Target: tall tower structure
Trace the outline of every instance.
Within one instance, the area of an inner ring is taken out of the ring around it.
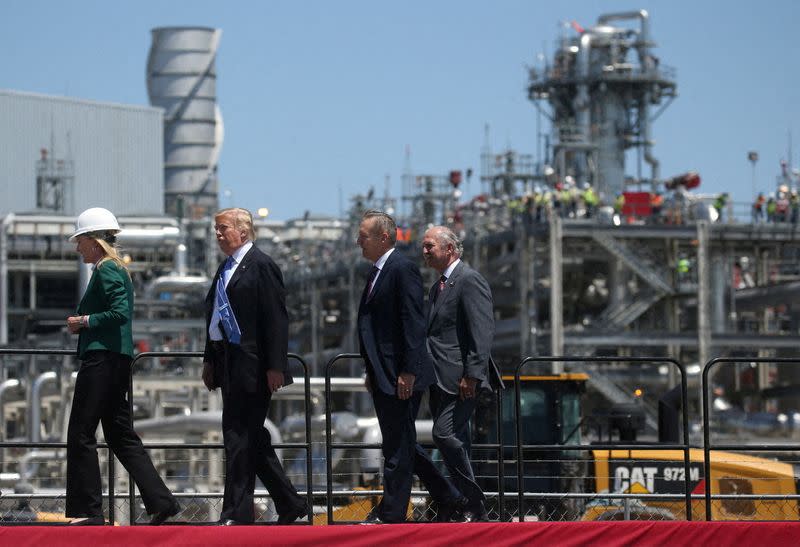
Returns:
[[[217,164],[223,140],[222,118],[216,100],[216,55],[221,35],[221,30],[204,27],[161,27],[152,30],[152,42],[147,65],[147,88],[151,104],[164,109],[164,166],[165,209],[168,214],[198,218],[212,214],[218,207],[218,191]]]
[[[624,191],[626,151],[633,148],[641,149],[643,159],[650,167],[650,178],[638,181],[654,185],[660,180],[659,163],[652,153],[651,124],[654,118],[652,108],[667,100],[658,114],[676,97],[675,71],[663,65],[652,52],[654,45],[650,36],[648,12],[643,10],[602,15],[595,26],[586,30],[573,23],[578,36],[561,38],[551,64],[547,64],[542,71],[531,69],[528,98],[552,121],[553,167],[560,181],[570,175],[579,183],[589,182],[608,199]],[[617,27],[611,23],[638,20],[638,28]]]

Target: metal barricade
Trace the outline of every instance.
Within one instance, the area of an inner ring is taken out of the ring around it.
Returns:
[[[310,379],[308,366],[303,358],[296,354],[288,353],[287,358],[298,362],[303,370],[304,385],[305,443],[281,443],[273,444],[273,448],[280,449],[287,448],[304,449],[306,454],[306,477],[308,506],[309,510],[308,519],[308,524],[313,523],[312,482],[312,458],[310,392]],[[161,352],[142,352],[135,357],[131,365],[129,392],[129,403],[131,416],[133,416],[133,377],[136,364],[145,359],[162,357],[179,358],[200,358],[204,357],[204,352],[195,352],[163,351]],[[211,449],[220,450],[224,449],[224,444],[220,443],[146,443],[144,449]],[[136,525],[135,509],[136,509],[134,484],[129,480],[129,521],[131,525]],[[215,497],[221,497],[218,493]]]
[[[299,362],[303,370],[304,385],[305,443],[286,443],[274,444],[275,448],[290,448],[304,450],[306,455],[306,463],[307,497],[309,501],[309,524],[313,522],[312,450],[311,435],[310,387],[309,369],[304,360],[298,355],[290,353],[287,359]],[[108,451],[107,468],[108,491],[104,495],[108,504],[108,520],[110,524],[115,524],[117,508],[115,502],[118,498],[115,488],[117,476],[114,456],[107,443],[98,443],[96,447]],[[133,418],[133,377],[136,365],[145,359],[162,357],[179,358],[196,358],[204,356],[202,352],[146,352],[138,354],[132,361],[129,379],[129,410]],[[75,350],[52,350],[0,348],[0,356],[59,356],[77,358]],[[144,445],[145,450],[178,448],[185,449],[223,449],[224,445],[220,443],[182,443],[178,445],[174,443],[148,443]],[[14,442],[2,441],[0,448],[51,449],[67,450],[67,442]],[[136,509],[134,484],[129,479],[129,490],[127,494],[129,505],[129,521],[132,526],[136,524]],[[4,494],[5,499],[54,499],[62,498],[64,494],[46,495],[35,494]],[[222,498],[220,493],[208,493],[203,496],[209,498]],[[196,497],[196,494],[184,494],[178,493],[177,497]],[[38,424],[29,423],[27,427],[38,427]]]
[[[325,434],[326,456],[326,511],[328,524],[338,524],[334,521],[333,508],[333,450],[353,448],[362,449],[380,449],[381,445],[376,443],[340,442],[334,443],[332,437],[332,409],[331,370],[338,361],[353,359],[362,359],[361,355],[356,353],[345,353],[334,356],[327,364],[325,371],[325,390],[326,408],[325,412],[326,426]],[[498,443],[471,444],[473,449],[483,449],[496,451],[498,460],[498,492],[500,521],[505,520],[504,491],[504,466],[502,420],[502,390],[498,390],[497,395],[497,419]],[[348,491],[347,495],[375,495],[377,492],[365,491]]]
[[[684,492],[687,520],[692,520],[691,491],[689,487],[690,467],[689,423],[687,406],[688,394],[685,367],[679,362],[670,358],[608,357],[525,357],[515,369],[515,408],[517,479],[517,501],[519,508],[519,522],[524,521],[524,502],[526,498],[547,498],[549,493],[524,492],[524,450],[539,452],[573,450],[581,451],[590,450],[663,450],[668,449],[681,450],[683,454],[684,476]],[[634,444],[616,443],[605,444],[599,443],[587,445],[566,445],[562,444],[548,445],[527,445],[523,443],[523,425],[521,403],[521,369],[531,363],[569,363],[590,363],[599,365],[617,363],[660,363],[677,367],[681,375],[682,418],[683,424],[683,443]],[[652,494],[630,494],[614,493],[612,497],[617,498],[657,499],[674,498],[678,496]],[[569,497],[589,499],[600,497],[597,493],[570,493]]]
[[[52,349],[6,348],[0,348],[0,357],[5,356],[61,356],[65,358],[71,357],[77,359],[77,354],[75,350]],[[115,519],[114,505],[112,501],[114,493],[115,462],[107,443],[98,443],[96,447],[108,451],[107,468],[109,488],[106,496],[109,506],[109,520]],[[4,441],[0,443],[0,448],[49,449],[55,449],[66,450],[67,446],[66,442],[12,442]],[[48,495],[44,496],[33,494],[4,494],[4,498],[37,499],[57,499],[63,497],[60,495]],[[40,427],[40,424],[28,423],[26,426],[29,430],[34,427]],[[4,412],[4,408],[0,408],[0,412]]]
[[[705,519],[710,522],[713,518],[712,503],[714,499],[727,500],[753,501],[758,500],[781,500],[794,499],[797,503],[796,511],[800,517],[800,493],[796,489],[794,495],[785,494],[781,495],[757,494],[742,492],[727,494],[722,493],[712,494],[712,478],[711,451],[763,452],[800,452],[800,444],[744,444],[740,443],[722,444],[717,444],[712,441],[711,434],[711,426],[710,381],[712,369],[724,364],[769,364],[796,365],[800,364],[800,359],[790,358],[717,358],[708,361],[704,367],[702,374],[703,433],[704,473],[706,481],[704,493],[705,505]],[[800,489],[800,476],[795,475],[794,479],[797,489]],[[800,467],[795,463],[795,473],[800,472]]]

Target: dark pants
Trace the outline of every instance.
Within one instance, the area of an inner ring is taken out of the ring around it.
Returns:
[[[434,420],[432,435],[435,443],[440,451],[451,478],[454,482],[456,487],[468,501],[467,505],[470,509],[481,511],[485,497],[479,485],[476,483],[469,456],[470,436],[469,423],[475,409],[476,399],[472,398],[462,400],[459,396],[448,393],[435,385],[431,387],[430,396],[431,410]]]
[[[96,447],[96,432],[98,423],[102,423],[105,440],[137,485],[146,509],[149,514],[168,510],[177,503],[158,474],[133,427],[127,399],[131,361],[130,357],[110,351],[91,351],[86,354],[77,376],[69,422],[67,440],[66,517],[103,517],[101,477]]]
[[[384,459],[384,474],[383,478],[384,494],[379,507],[378,516],[386,522],[405,522],[413,481],[413,474],[417,474],[431,494],[434,500],[444,503],[450,502],[458,498],[458,493],[436,468],[425,450],[417,443],[415,422],[422,397],[422,392],[415,392],[410,399],[401,400],[395,395],[387,395],[374,388],[372,394],[382,436],[382,451]]]
[[[268,490],[280,515],[306,507],[305,499],[299,495],[284,471],[271,443],[271,437],[264,425],[271,397],[267,390],[260,393],[245,393],[229,383],[230,375],[222,372],[223,411],[222,422],[226,461],[225,487],[221,519],[231,519],[244,523],[254,523],[254,499],[255,479],[256,475]],[[224,360],[216,359],[215,366],[226,366]]]

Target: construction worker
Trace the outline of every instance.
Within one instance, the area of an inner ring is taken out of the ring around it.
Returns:
[[[713,206],[716,210],[718,214],[718,220],[722,223],[723,216],[723,212],[726,205],[729,197],[728,193],[722,193],[718,195],[713,204]]]
[[[771,223],[776,221],[777,205],[776,201],[771,194],[766,204],[767,222]]]
[[[661,222],[661,215],[664,199],[660,192],[654,192],[650,194],[650,202],[652,218],[655,223],[660,224]]]
[[[563,216],[562,212],[562,205],[561,196],[563,185],[561,182],[557,182],[554,187],[554,189],[551,194],[551,209],[554,215]]]
[[[584,183],[582,197],[584,203],[585,211],[585,217],[590,218],[592,217],[597,206],[599,202],[599,199],[597,195],[594,191],[591,185],[587,182],[588,183]]]
[[[786,222],[789,218],[789,200],[787,191],[782,190],[778,193],[775,205],[775,222]]]
[[[753,223],[759,223],[763,221],[764,210],[766,201],[766,199],[763,194],[764,193],[759,193],[753,204],[752,209],[752,213]]]
[[[577,209],[578,203],[581,198],[581,192],[577,185],[574,181],[568,186],[569,196],[569,216],[573,218],[577,218]]]
[[[613,207],[615,212],[619,215],[622,215],[622,211],[625,204],[625,197],[623,193],[620,193],[615,199]]]
[[[560,192],[559,198],[561,203],[561,213],[563,218],[569,218],[573,212],[574,208],[573,196],[569,186],[565,185]]]
[[[691,263],[689,259],[685,257],[681,257],[678,261],[676,265],[676,269],[678,276],[678,281],[683,282],[687,280],[690,270]]]
[[[550,190],[546,190],[542,192],[540,198],[541,204],[540,208],[537,208],[537,222],[547,222],[553,212],[554,205],[553,204],[553,194]]]

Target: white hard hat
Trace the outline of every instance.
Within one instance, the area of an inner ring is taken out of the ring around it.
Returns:
[[[120,228],[116,218],[108,209],[97,207],[84,210],[78,217],[76,221],[75,232],[70,236],[69,240],[74,241],[78,236],[93,232],[111,232],[115,234],[119,232]]]

